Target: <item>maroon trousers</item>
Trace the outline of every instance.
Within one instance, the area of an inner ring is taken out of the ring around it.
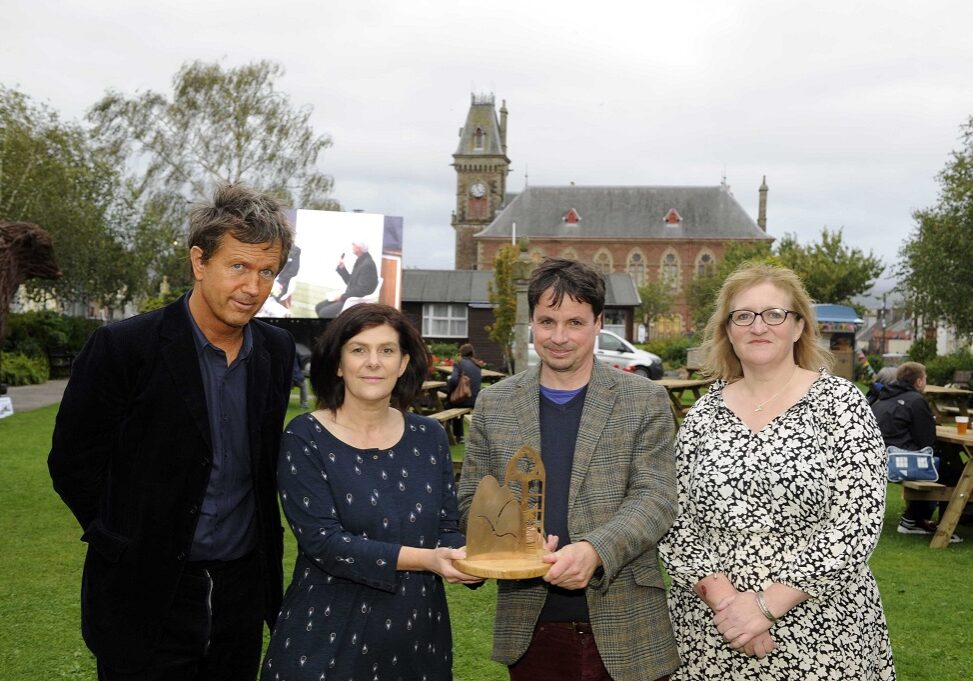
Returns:
[[[528,651],[514,664],[509,667],[510,681],[613,681],[605,668],[597,648],[589,623],[543,622],[536,625]],[[668,681],[669,677],[665,676],[657,681]]]

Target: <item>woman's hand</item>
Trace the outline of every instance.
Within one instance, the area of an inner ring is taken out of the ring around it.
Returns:
[[[733,650],[743,650],[745,646],[762,634],[768,631],[773,623],[764,616],[757,604],[756,593],[747,591],[725,598],[716,605],[715,610],[714,623],[720,633]]]
[[[458,549],[443,547],[432,549],[425,549],[403,546],[400,551],[397,569],[402,570],[421,570],[435,573],[450,583],[475,584],[483,581],[483,579],[462,572],[455,567],[453,561],[467,558],[465,547]]]
[[[747,655],[753,657],[760,658],[764,657],[776,648],[776,643],[768,631],[755,637],[743,647],[742,652]]]

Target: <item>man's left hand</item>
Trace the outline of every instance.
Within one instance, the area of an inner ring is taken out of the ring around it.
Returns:
[[[585,541],[581,541],[566,546],[555,552],[542,556],[544,562],[552,563],[551,568],[544,577],[545,582],[567,589],[579,589],[587,587],[594,572],[603,563],[591,544]]]

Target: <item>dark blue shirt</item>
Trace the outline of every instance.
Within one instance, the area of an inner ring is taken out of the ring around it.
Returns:
[[[544,512],[544,532],[559,536],[558,549],[571,543],[568,527],[568,501],[576,442],[587,390],[586,386],[576,391],[557,391],[542,387],[540,401],[541,457],[545,467]],[[588,622],[589,618],[584,589],[571,590],[548,585],[548,594],[539,621],[575,621]]]
[[[239,354],[228,367],[226,353],[209,342],[190,314],[206,399],[212,446],[212,466],[206,491],[200,510],[189,560],[230,560],[244,556],[255,548],[257,543],[256,511],[252,480],[247,414],[247,367],[253,347],[252,332],[249,326],[244,327],[243,341]],[[188,295],[184,299],[188,311]]]

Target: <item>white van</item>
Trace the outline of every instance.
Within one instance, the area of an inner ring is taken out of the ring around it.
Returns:
[[[599,333],[594,353],[596,358],[619,369],[656,380],[663,377],[663,365],[660,357],[652,353],[636,348],[627,341],[611,331],[603,330]],[[531,335],[528,344],[528,364],[533,367],[538,361],[538,357],[534,349]]]

